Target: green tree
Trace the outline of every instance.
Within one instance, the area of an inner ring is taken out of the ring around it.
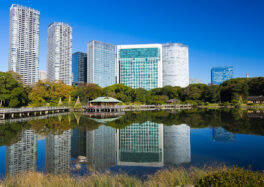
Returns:
[[[26,106],[28,103],[28,93],[26,88],[20,83],[15,79],[13,77],[10,73],[0,72],[0,108],[1,106],[8,107],[17,107]]]
[[[83,83],[78,85],[74,94],[74,97],[77,99],[79,97],[82,104],[86,104],[87,102],[92,100],[98,97],[102,96],[102,88],[96,84],[88,83],[89,84]]]

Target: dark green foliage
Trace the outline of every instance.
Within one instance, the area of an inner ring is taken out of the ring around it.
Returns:
[[[79,97],[82,104],[86,104],[87,102],[92,100],[98,97],[102,96],[102,88],[96,84],[88,83],[90,84],[79,84],[76,89],[74,93],[73,94],[76,99]]]
[[[209,187],[207,186],[214,187],[259,187],[264,186],[264,174],[259,172],[254,172],[252,171],[234,167],[235,168],[228,169],[224,168],[224,169],[208,175],[199,180],[198,184],[195,186],[200,187]]]
[[[14,78],[13,78],[12,74],[8,73],[0,72],[0,107],[17,107],[26,106],[28,103],[29,102],[28,95],[29,88],[25,87]]]

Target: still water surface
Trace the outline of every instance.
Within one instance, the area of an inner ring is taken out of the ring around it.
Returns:
[[[104,119],[93,118],[86,114],[68,114],[51,117],[44,119],[36,119],[20,122],[0,123],[0,177],[26,171],[37,171],[56,174],[69,173],[76,175],[84,175],[94,171],[104,172],[109,171],[114,173],[121,172],[143,177],[166,167],[173,167],[181,165],[185,167],[211,165],[224,163],[228,165],[237,165],[243,167],[250,167],[254,170],[264,170],[264,114],[257,114],[246,111],[226,110],[188,110],[172,112],[161,111],[155,112],[128,112],[120,116],[116,116]],[[80,163],[79,156],[83,156],[84,163]]]

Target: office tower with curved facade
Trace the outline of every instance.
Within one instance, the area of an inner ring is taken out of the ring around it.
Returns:
[[[163,69],[162,67],[163,73],[163,86],[172,86],[187,87],[189,84],[189,56],[188,47],[182,44],[176,43],[165,43],[167,44],[162,44],[162,48],[163,52],[162,51]]]
[[[48,29],[47,50],[47,75],[49,80],[52,81],[56,81],[60,80],[64,82],[64,83],[68,85],[72,85],[73,78],[72,73],[72,29],[68,24],[59,22],[54,22],[49,25]]]
[[[19,74],[23,77],[23,82],[29,85],[33,84],[39,81],[39,24],[40,12],[36,10],[31,8],[13,4],[10,9],[10,17],[9,40],[9,52],[8,67],[9,71],[13,71]]]
[[[118,78],[118,82],[127,86],[134,88],[143,88],[149,90],[155,88],[162,87],[162,44],[141,44],[139,45],[121,45],[117,46],[117,54],[118,74],[119,74]]]
[[[90,83],[94,83],[100,85],[98,86],[104,87],[112,85],[116,83],[116,50],[115,46],[111,44],[93,40],[87,44],[87,82]]]

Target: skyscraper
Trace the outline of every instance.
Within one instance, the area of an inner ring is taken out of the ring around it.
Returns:
[[[163,86],[174,86],[187,87],[189,84],[189,60],[188,47],[182,44],[176,43],[165,43],[167,44],[162,44],[162,57],[163,63],[162,61],[163,69],[162,67],[163,73]]]
[[[36,166],[37,160],[37,136],[33,130],[25,130],[22,135],[22,136],[21,140],[14,144],[6,147],[6,173],[10,175],[14,175],[23,172],[36,171],[37,165]]]
[[[77,52],[72,55],[72,65],[73,79],[73,83],[75,83],[75,84],[87,82],[87,53]]]
[[[211,69],[211,84],[214,85],[219,85],[225,81],[233,78],[233,66],[224,66],[222,67],[215,67]]]
[[[97,84],[102,87],[110,86],[111,85],[116,83],[116,67],[115,63],[116,59],[115,50],[115,46],[111,44],[93,40],[88,43],[87,48],[87,82],[89,83],[93,83]]]
[[[121,45],[117,46],[117,58],[119,78],[118,82],[126,85],[133,88],[143,88],[147,90],[154,89],[152,88],[162,87],[162,44],[144,44],[142,45]]]
[[[23,78],[23,82],[29,85],[39,81],[39,24],[40,12],[34,9],[26,7],[19,5],[15,5],[13,4],[10,9],[10,17],[9,40],[9,54],[8,67],[9,71],[13,71],[19,73]]]
[[[65,84],[70,85],[72,85],[72,79],[73,81],[72,72],[72,29],[68,24],[62,23],[58,23],[54,22],[49,25],[48,29],[47,50],[47,75],[49,80],[52,81],[62,80]]]

